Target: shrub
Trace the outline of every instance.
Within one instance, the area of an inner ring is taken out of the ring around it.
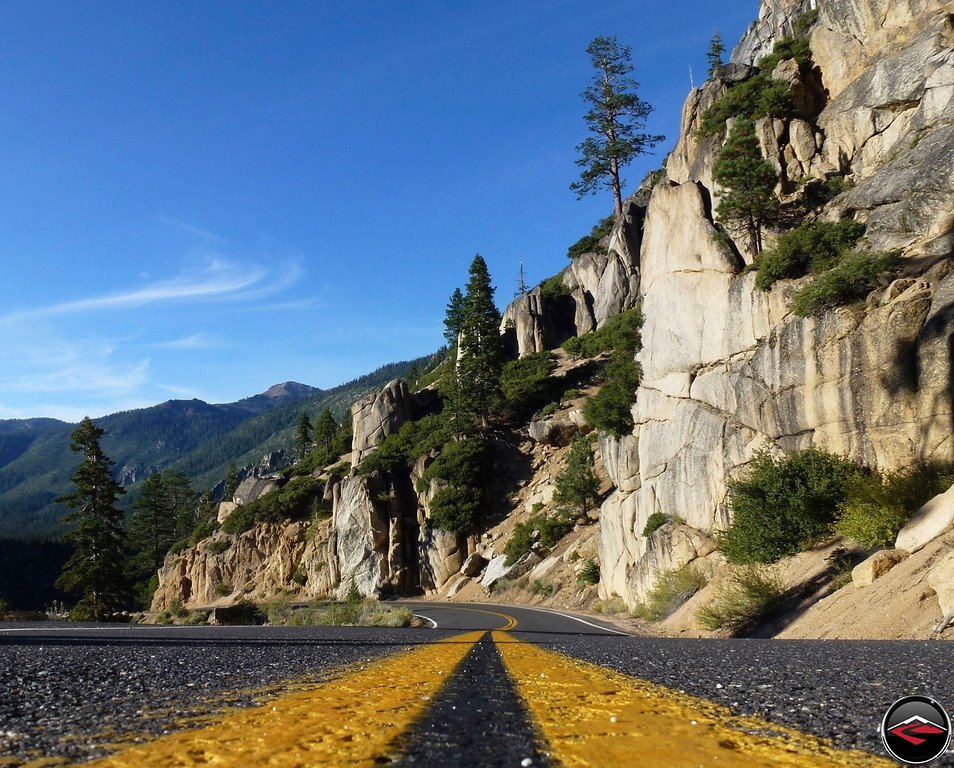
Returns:
[[[835,222],[821,222],[805,223],[780,236],[774,248],[765,251],[757,258],[758,272],[756,286],[767,291],[778,279],[802,277],[810,268],[816,271],[830,269],[842,259],[843,255],[852,249],[865,231],[864,224],[851,220]]]
[[[598,564],[593,559],[588,559],[578,577],[578,584],[585,586],[590,586],[598,584],[600,580],[600,572]]]
[[[543,417],[547,417],[552,415],[556,413],[559,409],[560,405],[556,402],[551,402],[546,405],[539,411],[539,415]]]
[[[576,510],[580,516],[586,516],[590,506],[598,504],[600,483],[595,473],[593,452],[586,437],[578,434],[572,441],[567,457],[567,467],[555,478],[555,487],[554,500],[559,504],[565,504]]]
[[[901,263],[900,253],[896,251],[884,252],[857,252],[849,256],[832,269],[817,276],[807,285],[795,294],[793,301],[794,312],[800,316],[818,314],[829,308],[861,300],[879,284],[879,276],[884,274],[893,275],[897,273]]]
[[[655,511],[648,518],[643,530],[642,535],[648,538],[652,533],[665,524],[671,519],[668,516],[661,512]]]
[[[434,479],[448,484],[436,492],[431,501],[431,521],[436,527],[459,534],[471,533],[474,529],[486,504],[486,481],[491,461],[491,451],[488,443],[479,437],[447,443],[437,458],[427,469],[418,483],[418,491],[424,491]]]
[[[630,433],[633,428],[631,408],[641,376],[641,371],[639,366],[628,352],[617,352],[604,371],[604,382],[598,393],[588,400],[584,407],[584,416],[588,423],[600,431],[620,436]]]
[[[721,134],[728,119],[736,117],[744,117],[754,121],[767,116],[783,118],[796,116],[790,88],[786,83],[772,79],[771,74],[779,62],[786,59],[796,59],[803,74],[812,67],[810,48],[807,39],[800,37],[786,37],[776,42],[772,53],[762,58],[758,64],[759,72],[747,80],[734,84],[706,110],[700,122],[699,134],[704,137]]]
[[[277,522],[288,519],[304,518],[310,515],[313,500],[321,496],[324,489],[323,483],[316,478],[308,476],[291,478],[281,489],[268,493],[261,497],[237,508],[232,512],[222,525],[224,531],[231,534],[238,534],[250,529],[260,522]]]
[[[598,600],[594,605],[594,612],[606,615],[613,615],[626,612],[627,607],[624,601],[619,597],[614,597],[608,600]]]
[[[505,564],[509,566],[516,562],[530,551],[533,543],[533,534],[536,525],[539,521],[539,517],[534,517],[527,521],[516,525],[510,539],[506,545],[504,552],[506,556]]]
[[[225,539],[210,542],[209,548],[209,552],[214,555],[218,555],[224,552],[230,548],[232,543],[229,539]]]
[[[942,493],[954,483],[954,473],[949,469],[945,470],[936,465],[919,465],[907,469],[884,473],[858,474],[848,486],[847,498],[841,509],[834,529],[841,535],[853,540],[868,548],[884,547],[892,544],[900,530],[921,506],[936,495]]]
[[[540,579],[534,579],[530,587],[530,591],[535,595],[546,597],[552,596],[554,594],[559,590],[559,584],[545,582]]]
[[[503,367],[500,382],[504,398],[503,410],[507,417],[516,420],[523,419],[555,397],[554,382],[549,378],[556,365],[555,356],[550,352],[540,352],[507,362]]]
[[[551,516],[545,517],[538,523],[538,528],[540,532],[540,543],[545,547],[549,549],[556,545],[562,538],[572,531],[574,523],[572,517],[568,514],[561,511]]]
[[[391,472],[410,465],[419,457],[441,448],[452,436],[452,430],[439,414],[432,414],[415,421],[405,422],[397,433],[391,434],[380,443],[375,450],[363,459],[357,469],[360,474],[367,475],[375,471]]]
[[[784,600],[784,589],[777,578],[756,567],[748,567],[734,573],[729,582],[709,605],[702,608],[696,613],[696,618],[702,626],[709,630],[728,629],[736,633],[750,630],[766,617]]]
[[[545,302],[553,300],[563,296],[569,295],[571,292],[570,288],[564,283],[564,274],[561,272],[543,280],[539,285],[541,296]]]
[[[560,398],[560,402],[565,402],[570,401],[580,396],[581,392],[577,389],[568,389],[562,394]]]
[[[830,533],[839,507],[846,500],[848,485],[858,470],[845,459],[816,449],[809,449],[778,458],[764,449],[755,455],[744,478],[730,482],[730,504],[733,514],[732,525],[721,535],[721,547],[727,559],[733,563],[770,563],[808,547]]]
[[[307,572],[302,568],[302,564],[298,562],[291,576],[291,581],[300,586],[304,586],[307,581]]]
[[[438,490],[434,495],[430,503],[431,522],[435,527],[461,535],[469,533],[473,531],[479,518],[483,506],[480,492],[470,487],[461,487],[451,486]]]
[[[224,582],[220,582],[214,586],[214,593],[218,596],[223,597],[231,594],[233,590],[232,585]]]
[[[655,584],[648,594],[646,600],[637,606],[635,612],[638,617],[653,621],[659,621],[671,615],[693,595],[706,585],[707,580],[703,572],[691,563],[680,568],[659,573]]]
[[[582,237],[568,248],[567,255],[571,260],[577,258],[585,253],[597,253],[606,252],[599,243],[603,238],[610,234],[615,224],[615,215],[610,215],[605,218],[600,220],[591,230],[589,234]]]
[[[606,322],[602,328],[580,336],[569,338],[562,346],[565,351],[577,358],[590,358],[607,351],[625,351],[633,355],[642,348],[640,332],[644,319],[640,310],[637,308],[616,314]]]

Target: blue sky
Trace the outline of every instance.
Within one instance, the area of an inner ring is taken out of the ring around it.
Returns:
[[[441,345],[444,304],[454,288],[465,284],[470,260],[479,251],[491,266],[501,307],[513,296],[520,257],[533,283],[564,268],[566,248],[613,208],[608,193],[578,201],[567,187],[577,176],[575,147],[585,136],[581,93],[592,72],[584,48],[595,35],[614,34],[632,49],[640,96],[655,106],[647,129],[668,136],[664,146],[627,169],[630,192],[674,143],[691,67],[702,80],[707,44],[716,27],[731,47],[758,11],[758,2],[548,0],[544,2],[180,2],[144,3],[33,1],[0,7],[0,165],[5,183],[0,186],[0,347],[0,418],[51,416],[72,420],[184,397],[229,402],[289,379],[327,388],[388,362],[429,353]]]

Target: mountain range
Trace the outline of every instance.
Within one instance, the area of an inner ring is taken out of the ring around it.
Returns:
[[[151,472],[172,468],[187,473],[197,490],[211,487],[224,478],[230,464],[255,464],[267,453],[292,446],[294,427],[303,408],[313,417],[327,406],[339,420],[346,414],[352,402],[429,359],[425,357],[417,360],[391,363],[341,385],[325,390],[294,382],[279,383],[263,392],[232,403],[212,404],[199,400],[170,400],[151,407],[114,413],[94,420],[105,431],[102,448],[115,463],[115,476],[126,486],[135,485]],[[62,532],[59,522],[65,510],[53,500],[68,490],[78,458],[69,448],[70,434],[76,425],[50,418],[0,420],[0,538],[55,538]]]

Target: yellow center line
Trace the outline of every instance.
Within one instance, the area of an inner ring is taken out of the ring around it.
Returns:
[[[499,631],[492,634],[511,676],[557,760],[564,766],[638,765],[642,768],[657,766],[722,766],[736,768],[771,766],[790,768],[827,768],[838,766],[873,768],[895,766],[892,762],[858,750],[844,751],[836,749],[828,741],[754,717],[738,717],[726,707],[524,642]]]
[[[370,766],[391,750],[396,739],[424,714],[432,699],[485,632],[481,631],[464,634],[371,662],[355,673],[304,691],[287,694],[252,708],[231,712],[214,724],[197,729],[181,731],[123,751],[103,759],[84,764],[90,768],[174,768],[188,766],[263,766],[287,768],[294,766],[328,765]]]
[[[468,607],[463,607],[451,604],[454,610],[459,610],[484,614],[495,616],[506,620],[507,624],[504,626],[497,629],[500,631],[505,631],[513,629],[519,624],[515,617],[499,612],[483,609],[479,609]]]

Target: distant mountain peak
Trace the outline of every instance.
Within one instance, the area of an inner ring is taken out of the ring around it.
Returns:
[[[262,394],[266,397],[283,399],[288,398],[298,398],[304,395],[310,394],[319,391],[315,388],[298,382],[291,381],[277,384],[270,387]]]

